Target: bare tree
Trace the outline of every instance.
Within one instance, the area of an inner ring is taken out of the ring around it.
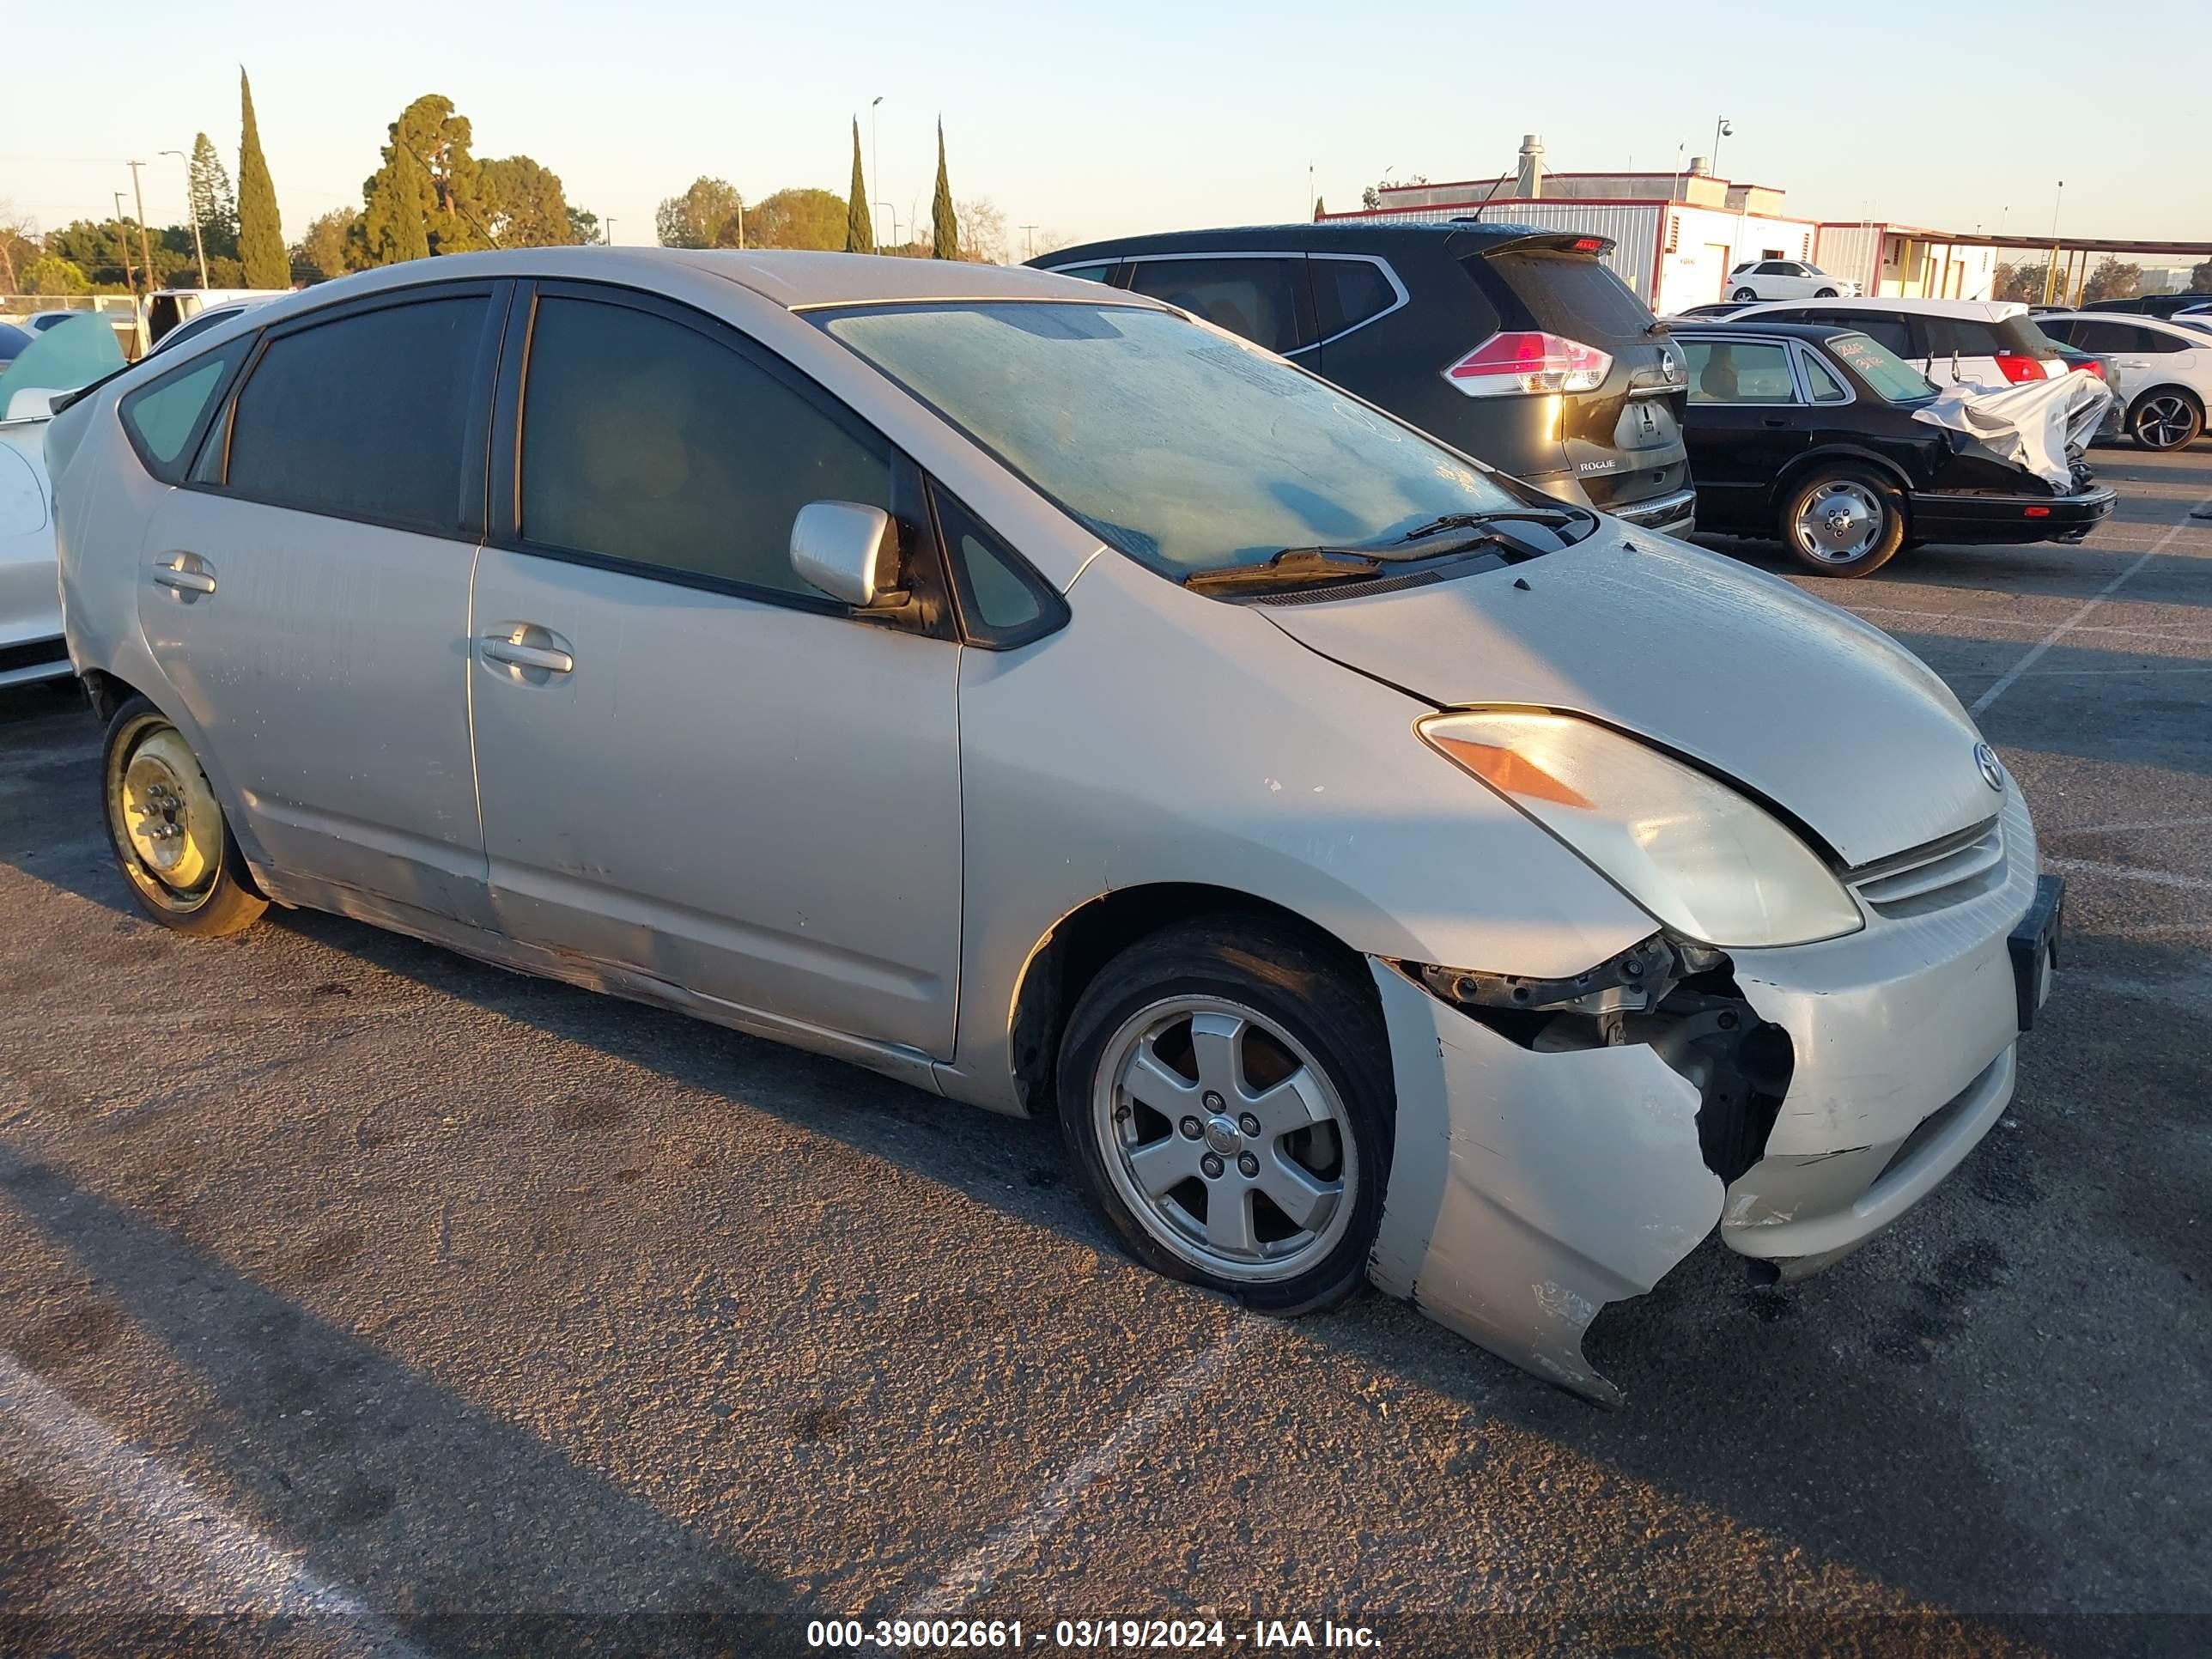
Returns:
[[[959,258],[969,262],[1002,264],[1010,262],[1004,213],[988,198],[974,198],[958,203],[957,212],[959,234]]]
[[[0,201],[0,292],[21,292],[18,264],[19,254],[26,265],[39,255],[40,249],[35,222],[27,217],[18,217],[9,203]]]

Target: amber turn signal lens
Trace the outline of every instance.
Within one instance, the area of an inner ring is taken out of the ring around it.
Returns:
[[[1595,811],[1592,801],[1521,754],[1510,749],[1432,733],[1430,740],[1462,766],[1509,796],[1545,800],[1581,810]]]

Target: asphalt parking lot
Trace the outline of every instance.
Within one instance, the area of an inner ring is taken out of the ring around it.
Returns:
[[[1620,1413],[1595,1411],[1371,1294],[1331,1316],[1279,1327],[1145,1273],[1118,1254],[1063,1174],[1056,1135],[675,1016],[517,977],[331,916],[279,912],[235,941],[193,945],[138,919],[98,823],[97,727],[81,703],[43,689],[0,695],[0,1652],[803,1652],[813,1620],[1021,1620],[1025,1645],[1053,1647],[1055,1620],[1218,1619],[1231,1652],[1264,1620],[1364,1627],[1389,1652],[2203,1654],[2212,1639],[2212,442],[2179,456],[2097,451],[2121,509],[2085,546],[1914,550],[1865,582],[1809,584],[1895,635],[1946,677],[2025,785],[2070,904],[2063,979],[2024,1053],[2015,1108],[1931,1201],[1826,1277],[1760,1289],[1711,1241],[1645,1298],[1601,1315],[1590,1351],[1630,1395]]]

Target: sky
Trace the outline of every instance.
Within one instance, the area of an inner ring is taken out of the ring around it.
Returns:
[[[955,196],[990,198],[1004,213],[1014,248],[1148,230],[1305,217],[1312,191],[1340,210],[1382,174],[1453,179],[1509,171],[1524,131],[1541,134],[1553,169],[1673,171],[1679,157],[1711,151],[1716,119],[1730,119],[1717,172],[1785,190],[1790,213],[1997,231],[2073,235],[2212,240],[2212,174],[2201,143],[2212,96],[2212,9],[1876,1],[1788,8],[1584,1],[1571,9],[1404,0],[1386,8],[1288,0],[1073,6],[973,0],[758,7],[688,1],[358,6],[240,0],[209,15],[123,0],[100,8],[97,27],[42,28],[15,40],[0,113],[0,204],[45,228],[110,214],[138,158],[152,224],[184,221],[184,150],[204,130],[236,173],[239,62],[247,67],[288,240],[328,208],[357,205],[389,124],[416,95],[443,93],[471,120],[477,157],[526,153],[562,177],[569,201],[612,220],[616,241],[652,241],[654,206],[703,173],[728,179],[751,199],[787,185],[848,190],[854,116],[884,237],[928,216],[941,112]]]

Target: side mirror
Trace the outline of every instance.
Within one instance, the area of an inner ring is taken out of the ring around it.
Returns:
[[[846,501],[820,501],[804,505],[794,519],[788,548],[793,572],[815,589],[855,608],[866,609],[904,605],[906,593],[890,586],[897,579],[899,561],[896,528],[887,513],[878,507]]]

